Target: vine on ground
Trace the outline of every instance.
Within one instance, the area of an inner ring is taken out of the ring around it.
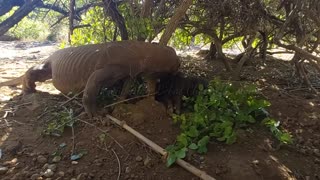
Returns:
[[[265,109],[266,107],[271,106],[269,102],[263,99],[258,98],[257,88],[253,85],[247,85],[237,86],[231,83],[224,83],[217,79],[210,81],[208,88],[204,88],[203,86],[199,85],[199,94],[195,97],[184,97],[184,103],[190,111],[180,115],[172,115],[175,122],[180,124],[181,133],[178,136],[174,145],[170,145],[166,149],[169,153],[167,160],[167,166],[172,165],[177,159],[181,159],[185,157],[188,150],[193,150],[199,153],[207,153],[207,144],[212,138],[230,145],[236,141],[236,133],[237,129],[242,128],[254,123],[258,120],[263,120],[264,123],[281,143],[287,144],[292,142],[290,134],[283,132],[278,128],[279,124],[273,119],[269,118]]]

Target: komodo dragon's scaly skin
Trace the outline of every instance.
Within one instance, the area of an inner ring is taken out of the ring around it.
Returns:
[[[54,86],[61,92],[66,94],[70,92],[77,93],[84,90],[83,101],[85,109],[90,117],[96,112],[96,97],[99,92],[100,88],[104,85],[108,87],[112,86],[118,80],[130,77],[134,77],[141,75],[153,80],[148,82],[153,87],[147,87],[154,90],[155,86],[155,79],[171,74],[176,74],[180,64],[179,59],[175,52],[172,48],[165,46],[143,42],[135,41],[122,41],[120,42],[112,42],[103,44],[87,45],[76,47],[72,47],[56,51],[42,64],[31,68],[22,76],[17,79],[2,83],[0,83],[0,86],[17,85],[22,83],[24,93],[30,93],[35,92],[35,82],[39,81],[42,82],[52,78]],[[18,79],[21,83],[16,83]]]

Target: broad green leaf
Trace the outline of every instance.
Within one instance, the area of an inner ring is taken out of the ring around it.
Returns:
[[[201,153],[206,153],[208,151],[206,146],[199,146],[199,147],[197,151],[198,153],[203,154]]]
[[[169,152],[173,151],[175,148],[175,146],[174,145],[170,145],[166,147],[166,150]]]
[[[194,143],[191,144],[187,147],[192,150],[194,150],[198,149],[198,146]]]
[[[224,131],[224,135],[225,137],[229,137],[233,132],[233,130],[231,126],[227,126],[229,127],[226,127]]]
[[[196,137],[200,134],[199,133],[197,129],[196,126],[191,126],[188,132],[187,133],[188,136],[192,137]]]
[[[177,159],[176,155],[173,153],[169,153],[167,160],[167,164],[166,162],[167,167],[169,167],[173,164],[174,164]]]
[[[177,159],[181,159],[185,158],[187,150],[187,148],[183,148],[178,151],[176,151],[176,154],[175,152]]]
[[[208,143],[210,138],[208,137],[210,136],[203,136],[205,137],[201,137],[203,138],[198,141],[198,146],[206,146]]]
[[[231,132],[233,133],[226,139],[226,143],[229,144],[233,144],[236,140],[236,133],[235,132]]]
[[[181,134],[177,137],[177,141],[181,146],[186,147],[188,145],[188,141],[187,136],[186,134]]]
[[[291,135],[288,133],[283,133],[280,138],[280,141],[284,143],[285,144],[292,144],[293,142]]]

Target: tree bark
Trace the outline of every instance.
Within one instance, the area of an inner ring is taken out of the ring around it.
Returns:
[[[217,55],[217,59],[221,59],[224,64],[227,71],[232,71],[232,68],[229,62],[229,58],[225,56],[224,52],[223,54],[222,45],[223,45],[222,42],[217,35],[218,34],[212,33],[211,34],[211,35],[213,39],[216,49]]]
[[[26,1],[26,3],[22,6],[11,16],[0,24],[0,36],[4,34],[12,27],[19,22],[32,11],[34,10],[39,3],[43,3],[42,2],[41,0],[32,0],[34,1],[29,0],[31,1]]]
[[[4,15],[5,14],[11,10],[14,6],[20,6],[20,7],[24,5],[25,3],[25,1],[23,0],[0,0],[0,16]]]
[[[73,34],[74,26],[73,21],[74,21],[75,5],[75,0],[70,0],[70,4],[69,9],[70,9],[69,16],[69,28],[68,41],[70,45],[71,43],[71,37]]]
[[[127,29],[125,24],[125,20],[121,14],[119,12],[117,6],[113,1],[114,0],[103,0],[104,5],[106,14],[108,14],[119,29],[122,41],[123,40],[128,40],[129,38]]]
[[[240,80],[240,74],[243,66],[248,59],[249,61],[250,56],[251,56],[255,49],[252,45],[257,35],[252,35],[248,37],[247,42],[247,48],[246,48],[244,53],[243,54],[243,55],[239,61],[236,69],[233,73],[233,78],[236,80]]]
[[[213,59],[214,59],[215,55],[216,57],[217,52],[215,44],[212,42],[211,41],[210,46],[209,53],[206,55],[204,59],[205,59],[209,61]]]
[[[142,9],[140,15],[141,20],[142,20],[144,23],[146,18],[150,18],[151,14],[152,5],[153,1],[151,0],[144,0],[144,5],[143,3]],[[148,34],[145,32],[140,32],[137,37],[138,41],[145,41],[147,38]],[[146,26],[146,24],[142,24],[145,26]]]
[[[268,43],[268,38],[266,33],[262,31],[259,31],[260,35],[261,35],[262,43],[260,46],[259,50],[260,52],[260,57],[264,63],[266,62],[266,58]]]
[[[151,14],[152,2],[154,1],[150,0],[144,0],[144,2],[141,12],[140,17],[145,18],[149,17]]]
[[[169,21],[164,32],[164,33],[161,38],[159,44],[163,45],[167,45],[172,35],[176,29],[180,20],[182,19],[186,12],[193,2],[193,0],[182,0],[180,5],[176,10],[176,11],[172,17]]]

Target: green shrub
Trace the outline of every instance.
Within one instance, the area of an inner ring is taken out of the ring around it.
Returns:
[[[35,21],[27,17],[20,21],[19,23],[16,27],[11,29],[9,32],[14,36],[21,39],[30,40],[45,40],[49,34],[49,25],[45,23],[41,23],[37,21]]]
[[[102,43],[106,41],[112,41],[113,36],[115,27],[113,23],[104,17],[103,7],[95,7],[88,10],[85,15],[82,16],[81,26],[82,25],[90,25],[90,27],[86,27],[75,29],[71,38],[72,44],[73,45],[78,46],[76,45],[93,44]]]
[[[195,97],[185,97],[184,101],[191,112],[180,115],[174,115],[173,118],[175,122],[180,124],[181,133],[178,136],[175,144],[167,147],[169,154],[167,161],[167,165],[169,166],[174,163],[177,159],[184,158],[189,148],[199,153],[206,153],[209,140],[213,139],[230,144],[234,143],[236,141],[237,129],[247,127],[248,125],[256,122],[256,120],[261,120],[265,119],[267,125],[278,139],[283,143],[291,143],[291,136],[287,133],[281,132],[274,120],[267,118],[264,108],[271,106],[269,102],[258,97],[257,88],[253,85],[247,85],[237,86],[231,83],[224,83],[217,79],[211,81],[208,88],[204,90],[203,86],[199,86],[199,94]]]
[[[49,34],[49,27],[48,23],[42,22],[39,20],[37,20],[37,18],[35,14],[35,12],[31,13],[27,16],[23,18],[20,22],[8,31],[8,34],[12,36],[20,39],[29,40],[45,40]],[[0,17],[0,22],[4,21],[5,20],[11,16],[15,12],[17,8],[13,8],[11,11]]]

